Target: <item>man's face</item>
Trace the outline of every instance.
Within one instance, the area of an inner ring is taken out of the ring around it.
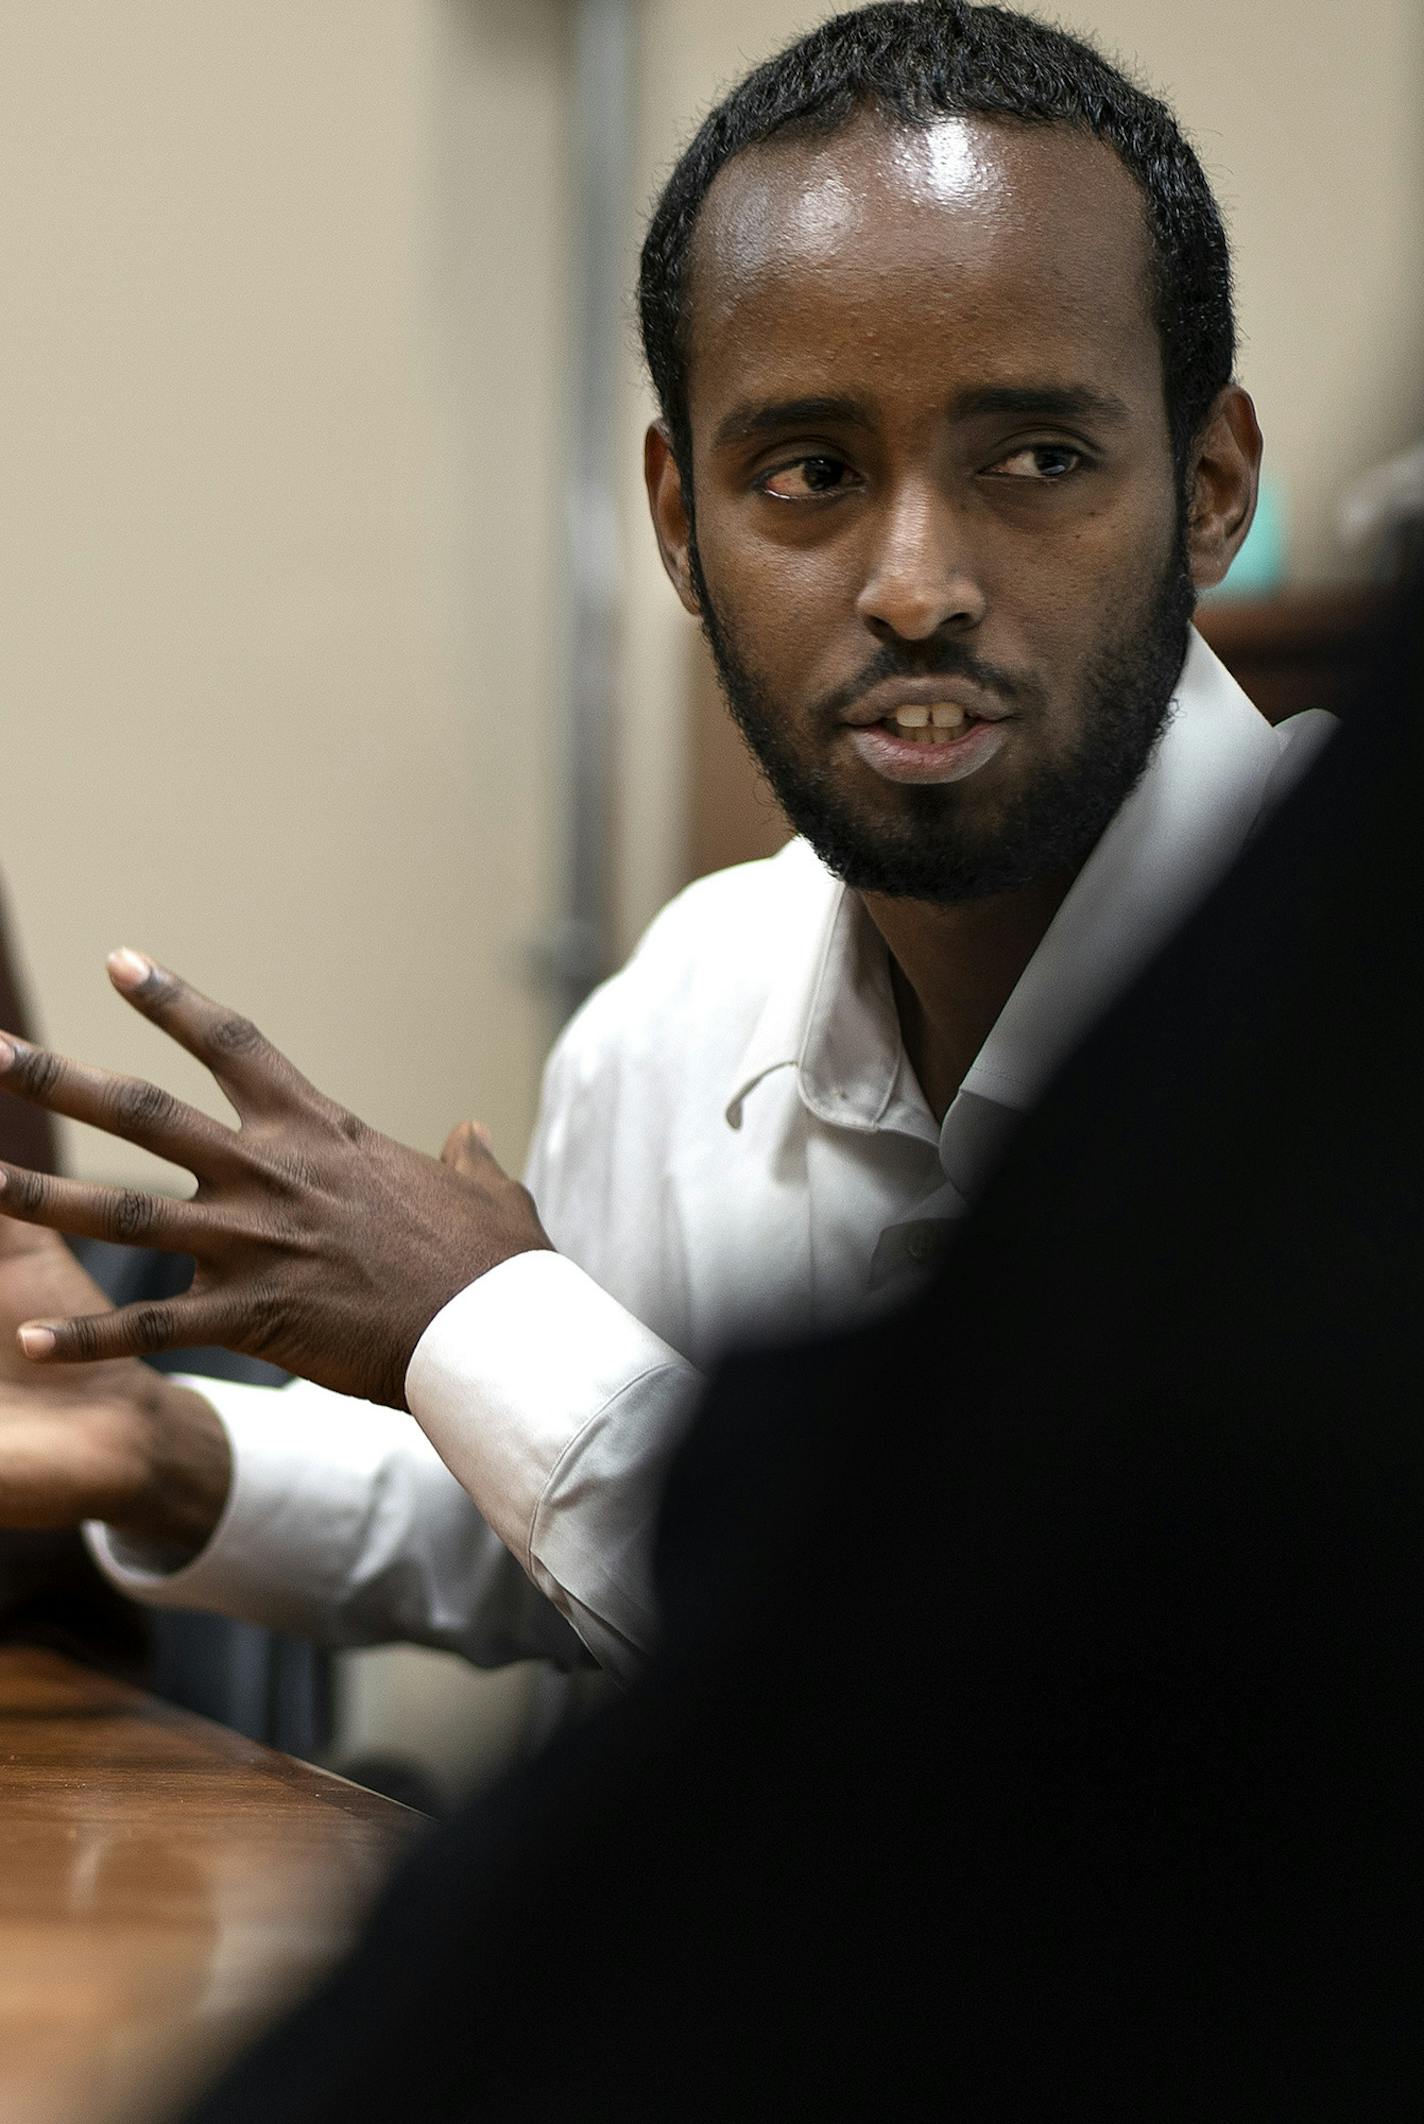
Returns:
[[[1150,300],[1149,253],[1140,194],[1106,147],[1066,131],[962,119],[904,132],[867,117],[824,143],[781,142],[737,156],[713,184],[694,239],[688,383],[696,525],[687,529],[683,583],[703,618],[731,704],[791,819],[837,872],[862,889],[948,902],[1016,888],[1078,866],[1146,765],[1180,668],[1193,599]],[[666,549],[678,510],[654,497]]]

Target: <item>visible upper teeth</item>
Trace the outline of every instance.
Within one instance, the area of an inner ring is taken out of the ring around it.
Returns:
[[[929,726],[939,730],[956,730],[967,721],[966,712],[959,706],[949,703],[936,703],[932,705],[909,704],[896,707],[891,718],[900,730],[920,730]]]

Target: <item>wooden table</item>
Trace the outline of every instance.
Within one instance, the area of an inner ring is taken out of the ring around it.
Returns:
[[[345,1944],[366,1901],[422,1819],[391,1802],[46,1652],[0,1647],[0,2124],[97,2124],[100,2119],[156,2116],[257,2026],[296,1997]]]

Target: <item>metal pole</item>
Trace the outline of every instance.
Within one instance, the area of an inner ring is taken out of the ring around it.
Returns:
[[[615,744],[620,560],[616,499],[620,486],[619,401],[624,329],[624,233],[630,203],[634,158],[635,0],[574,0],[574,46],[573,385],[570,443],[572,466],[566,536],[569,593],[568,692],[571,750],[565,906],[548,954],[563,1015],[570,1014],[612,966],[613,753]]]

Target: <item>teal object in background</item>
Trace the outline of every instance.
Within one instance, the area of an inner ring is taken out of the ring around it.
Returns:
[[[1283,498],[1279,486],[1267,477],[1262,477],[1256,512],[1250,531],[1223,583],[1205,594],[1210,599],[1238,596],[1259,596],[1278,590],[1285,580],[1286,560]]]

